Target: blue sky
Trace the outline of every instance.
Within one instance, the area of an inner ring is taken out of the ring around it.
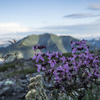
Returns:
[[[35,34],[42,34],[46,32],[47,33],[53,33],[59,35],[70,35],[80,39],[84,38],[89,39],[96,37],[100,37],[100,0],[0,0],[0,38],[1,40],[11,38],[20,39],[28,35]]]

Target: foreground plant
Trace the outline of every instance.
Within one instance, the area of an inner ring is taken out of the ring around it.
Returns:
[[[31,85],[30,83],[28,87],[30,90],[25,97],[26,97],[26,100],[48,100],[47,96],[42,85],[42,76],[41,75],[37,75],[37,76],[30,79]]]
[[[91,84],[100,85],[99,78],[100,80],[100,57],[98,56],[95,57],[93,53],[92,55],[89,51],[89,47],[87,46],[86,45],[86,40],[83,40],[81,41],[76,42],[72,41],[71,44],[72,52],[72,56],[70,57],[66,57],[62,56],[62,53],[55,52],[51,53],[49,52],[45,53],[39,52],[41,53],[36,53],[34,57],[32,58],[36,60],[36,63],[38,63],[41,59],[42,63],[40,64],[36,64],[37,70],[38,72],[43,71],[45,72],[45,76],[44,79],[48,78],[47,79],[48,82],[52,81],[53,85],[54,85],[54,89],[57,90],[55,96],[56,94],[56,100],[58,99],[59,94],[64,93],[66,93],[68,97],[69,96],[73,98],[76,97],[78,97],[78,100],[82,100],[82,99],[85,95],[85,91],[90,89],[91,90],[93,89]],[[46,48],[46,46],[41,46],[41,48],[39,48],[40,45],[33,47],[34,50]],[[47,58],[48,60],[44,59]]]

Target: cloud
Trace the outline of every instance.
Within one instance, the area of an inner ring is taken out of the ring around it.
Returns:
[[[42,32],[52,32],[50,31],[54,32],[58,32],[57,31],[61,32],[70,31],[69,29],[65,29],[59,28],[60,29],[53,28],[53,27],[49,29],[49,26],[46,30],[46,27],[42,28],[40,28],[35,31]],[[58,25],[58,27],[59,27],[59,26]]]
[[[89,9],[94,10],[100,10],[100,4],[94,4],[90,5]]]
[[[72,36],[79,39],[90,39],[98,37],[100,37],[100,32],[98,33],[94,33],[95,35],[93,37],[93,34],[71,34],[73,35],[69,34],[55,34],[58,36]]]
[[[49,26],[43,27],[35,29],[31,28],[33,29],[30,29],[25,26],[18,24],[15,23],[3,24],[0,23],[0,29],[2,29],[3,27],[3,31],[5,31],[4,29],[5,27],[6,31],[7,32],[3,32],[2,35],[0,30],[0,42],[5,42],[6,40],[6,44],[8,40],[14,39],[18,40],[23,38],[29,35],[34,34],[50,33],[52,33],[58,35],[69,35],[79,39],[87,39],[91,38],[100,37],[100,19],[97,20],[91,23],[86,24],[85,22],[85,24],[69,25],[65,25]],[[10,31],[8,32],[7,29],[9,29],[10,27]],[[18,33],[15,33],[13,32],[17,32]],[[13,33],[8,33],[11,32]],[[20,29],[21,28],[23,29]]]
[[[95,17],[96,17],[100,16],[100,14],[96,15],[89,13],[75,13],[77,14],[72,14],[64,16],[64,18],[74,18],[72,19],[82,18]]]
[[[0,41],[0,45],[2,44],[6,44],[2,41]]]
[[[93,22],[88,24],[83,24],[73,25],[69,25],[59,26],[61,25],[57,26],[52,26],[42,27],[41,31],[42,29],[45,30],[52,30],[48,32],[53,33],[59,35],[69,35],[75,37],[79,39],[87,39],[91,38],[100,37],[100,20],[99,19]],[[55,32],[51,31],[54,30],[55,30]],[[64,31],[59,31],[59,30],[63,30]]]
[[[0,35],[8,33],[12,33],[21,32],[27,32],[31,30],[27,27],[23,25],[21,25],[17,23],[0,23]]]

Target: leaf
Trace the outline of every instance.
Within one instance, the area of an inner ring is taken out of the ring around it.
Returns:
[[[46,81],[46,76],[42,77],[44,78],[44,81]]]
[[[48,79],[48,84],[50,82],[51,78],[51,76],[49,76]]]

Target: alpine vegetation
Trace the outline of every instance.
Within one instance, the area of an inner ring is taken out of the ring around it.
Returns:
[[[47,96],[42,85],[42,76],[41,75],[37,75],[37,76],[30,79],[31,85],[30,83],[28,87],[30,90],[27,94],[26,96],[26,100],[48,100]]]
[[[68,57],[62,56],[62,53],[56,52],[52,52],[52,53],[48,51],[49,52],[44,53],[40,52],[35,54],[36,55],[32,58],[36,60],[35,68],[36,66],[38,72],[43,71],[45,72],[45,75],[44,80],[50,82],[50,80],[53,84],[54,88],[56,91],[55,95],[55,99],[58,100],[59,94],[63,94],[64,93],[72,98],[78,97],[78,100],[82,100],[86,94],[86,91],[89,90],[93,90],[93,84],[98,85],[96,86],[100,85],[99,78],[100,80],[100,57],[90,53],[89,48],[90,47],[86,46],[86,40],[82,40],[77,42],[71,41],[72,54],[71,57]],[[45,46],[38,45],[38,46],[33,47],[34,51],[38,50],[36,49],[42,49],[47,47]],[[94,94],[95,96],[95,93]]]

